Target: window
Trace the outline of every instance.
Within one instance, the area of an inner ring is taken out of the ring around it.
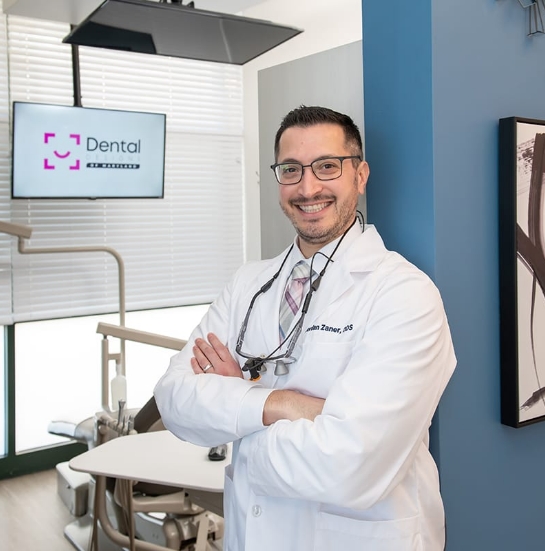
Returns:
[[[165,113],[167,121],[164,199],[58,200],[14,200],[10,199],[12,101],[73,105],[72,48],[61,41],[69,33],[69,25],[0,14],[0,219],[32,226],[33,232],[28,247],[109,246],[121,253],[125,268],[127,324],[151,332],[166,331],[165,322],[170,319],[168,334],[182,339],[190,334],[168,314],[190,304],[198,317],[188,316],[186,307],[181,318],[192,326],[201,318],[203,305],[214,299],[234,271],[244,260],[242,93],[242,68],[236,66],[79,47],[82,106]],[[80,420],[99,407],[100,343],[95,331],[98,313],[101,321],[117,322],[119,307],[118,268],[111,255],[100,253],[19,254],[15,237],[0,234],[0,324],[15,325],[16,452],[56,443],[58,439],[47,434],[47,424],[56,414]],[[173,351],[142,349],[143,345],[126,343],[129,406],[138,407],[150,396],[153,384],[166,368]],[[155,368],[144,373],[138,359]],[[4,390],[0,386],[0,404],[4,415]],[[0,453],[5,437],[0,432]],[[160,308],[157,313],[139,311]],[[140,314],[147,322],[136,322]]]
[[[82,106],[167,113],[167,133],[164,199],[100,200],[9,200],[9,154],[7,125],[13,100],[71,105],[73,101],[71,47],[62,43],[62,39],[69,31],[69,25],[9,16],[4,40],[9,58],[9,78],[2,80],[0,98],[3,102],[0,116],[0,216],[34,228],[29,244],[31,248],[102,245],[112,247],[122,255],[125,263],[127,310],[135,310],[210,302],[243,260],[242,68],[236,66],[80,47]],[[8,323],[116,311],[118,307],[117,264],[105,253],[21,254],[16,253],[16,239],[1,236],[0,264],[13,270],[1,271],[0,285],[7,289],[12,285],[11,300],[0,304],[0,322]]]
[[[97,322],[117,324],[118,320],[115,314],[74,318],[21,323],[15,324],[15,384],[16,392],[15,409],[16,429],[15,450],[19,453],[65,441],[67,439],[47,433],[50,421],[80,422],[101,410],[101,335],[96,333]],[[168,367],[170,359],[177,351],[126,341],[125,351],[127,386],[127,407],[140,409],[151,397],[155,384]],[[181,339],[188,339],[191,332],[208,309],[208,305],[192,306],[128,313],[126,326]],[[118,350],[118,339],[110,338],[110,348],[113,353]],[[114,365],[110,365],[110,380],[115,374]]]

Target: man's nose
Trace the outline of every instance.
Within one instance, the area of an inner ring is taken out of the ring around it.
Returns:
[[[323,185],[322,181],[318,179],[312,170],[313,169],[309,166],[303,168],[303,172],[301,180],[298,185],[299,189],[298,191],[305,197],[310,197],[315,196],[317,192],[321,190]]]

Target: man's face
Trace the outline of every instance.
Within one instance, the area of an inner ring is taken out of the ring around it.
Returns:
[[[343,163],[341,177],[327,181],[322,181],[317,178],[310,167],[305,167],[301,182],[291,185],[279,185],[279,200],[281,208],[294,226],[299,236],[299,246],[302,252],[307,258],[338,237],[349,227],[354,220],[359,195],[363,194],[369,173],[368,164],[362,161],[356,169],[351,159],[345,159]],[[308,127],[290,127],[281,135],[277,163],[296,162],[307,165],[320,158],[353,155],[346,146],[344,132],[341,126],[334,124],[318,124]]]

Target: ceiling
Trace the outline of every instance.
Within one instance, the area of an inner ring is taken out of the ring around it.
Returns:
[[[68,23],[77,25],[101,4],[105,0],[3,0],[3,11],[8,14],[30,17]],[[194,0],[196,8],[203,10],[231,13],[238,13],[248,8],[264,2],[266,0]],[[183,0],[183,4],[188,4],[190,0]]]

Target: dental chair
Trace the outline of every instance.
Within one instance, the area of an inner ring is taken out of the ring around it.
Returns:
[[[65,527],[64,534],[78,551],[121,551],[127,548],[126,537],[118,538],[117,534],[130,537],[131,549],[149,549],[141,542],[149,542],[167,549],[195,551],[222,550],[223,527],[221,494],[218,501],[210,502],[207,495],[201,501],[198,494],[190,496],[183,489],[144,482],[131,482],[101,477],[95,478],[88,476],[86,506],[69,507],[77,519]],[[47,427],[50,433],[70,438],[84,444],[90,449],[112,439],[138,433],[165,430],[153,396],[140,410],[126,410],[125,405],[121,400],[117,411],[102,411],[80,422],[54,421]],[[107,336],[118,336],[121,330],[124,339],[165,346],[165,340],[168,348],[181,349],[186,342],[107,324],[99,324],[97,331],[103,334],[107,342]],[[70,470],[67,463],[57,465],[59,477],[59,495],[68,476],[82,476]],[[107,512],[105,522],[98,523],[97,504],[103,504]],[[103,345],[103,382],[104,378],[104,363],[111,359],[107,344]],[[103,384],[103,404],[109,401],[104,399],[104,388]]]
[[[79,551],[88,551],[94,547],[104,551],[120,551],[127,547],[117,544],[125,540],[116,537],[117,533],[136,539],[135,549],[139,549],[139,540],[155,543],[167,549],[220,550],[223,527],[221,500],[216,504],[204,503],[216,512],[208,510],[195,503],[184,489],[145,482],[132,483],[128,486],[127,481],[99,477],[89,480],[88,507],[85,515],[65,527],[65,535]],[[153,397],[136,414],[133,422],[129,422],[123,411],[117,418],[101,412],[94,419],[94,436],[88,447],[95,447],[115,438],[132,434],[164,429]],[[105,504],[108,519],[98,525],[95,505],[99,501]],[[74,437],[89,438],[89,423],[87,419],[74,430]],[[203,523],[207,530],[203,534]]]

